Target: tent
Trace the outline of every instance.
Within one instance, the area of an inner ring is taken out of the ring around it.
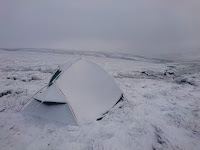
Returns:
[[[50,80],[48,85],[34,96],[34,98],[22,109],[27,113],[46,121],[53,121],[71,125],[80,125],[86,122],[95,120],[99,120],[113,107],[120,101],[123,100],[123,94],[122,92],[112,77],[102,68],[95,63],[87,60],[79,59],[66,63],[59,67]]]

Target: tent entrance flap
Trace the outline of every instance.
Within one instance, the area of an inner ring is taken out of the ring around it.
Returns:
[[[56,89],[56,85],[53,84],[52,86],[48,87],[45,89],[41,91],[41,92],[34,96],[34,100],[35,99],[42,102],[47,102],[62,103],[67,103],[66,97],[64,97],[60,90],[57,87]]]
[[[68,104],[64,104],[48,102],[42,103],[41,102],[34,99],[23,109],[23,113],[24,112],[29,115],[34,117],[40,122],[45,122],[43,123],[50,122],[55,122],[64,124],[69,125],[73,125],[77,126],[77,124],[76,120],[73,115],[73,114],[70,109]]]

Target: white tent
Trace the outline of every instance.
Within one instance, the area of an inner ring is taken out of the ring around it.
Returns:
[[[100,118],[122,99],[124,98],[122,92],[114,80],[106,71],[96,64],[92,62],[87,60],[79,59],[65,64],[60,67],[59,68],[52,77],[47,87],[34,96],[34,100],[33,100],[23,109],[31,114],[40,118],[48,120],[52,120],[63,123],[68,124],[74,124],[78,125],[88,121],[96,120]]]

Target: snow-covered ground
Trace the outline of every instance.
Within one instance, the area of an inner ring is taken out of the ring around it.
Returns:
[[[147,59],[143,58],[127,59],[123,56],[123,60],[119,57],[106,57],[106,55],[98,56],[92,56],[76,53],[71,54],[51,52],[49,53],[45,52],[8,51],[0,50],[0,149],[5,150],[67,150],[151,150],[172,149],[185,150],[200,149],[200,61],[195,60],[195,62],[191,61],[171,62]],[[55,123],[38,124],[28,116],[24,116],[18,111],[28,100],[32,95],[47,84],[51,76],[57,67],[65,62],[82,57],[95,62],[108,71],[115,79],[117,83],[124,93],[128,101],[124,102],[121,108],[114,108],[100,121],[89,122],[81,127],[60,125]]]

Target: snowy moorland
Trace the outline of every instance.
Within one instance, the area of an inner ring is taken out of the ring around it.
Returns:
[[[129,57],[128,55],[96,53],[64,53],[53,51],[48,52],[41,50],[34,51],[18,50],[13,51],[4,50],[0,50],[0,149],[5,150],[96,150],[167,150],[200,150],[200,61],[196,59],[195,61],[164,61],[157,59],[146,59],[142,57]],[[120,108],[114,108],[100,121],[89,122],[80,127],[72,126],[67,126],[56,123],[38,123],[29,116],[25,115],[18,111],[31,97],[31,96],[48,83],[50,78],[58,66],[66,62],[81,57],[93,61],[108,71],[109,74],[113,76],[115,80],[125,95],[127,99]]]

